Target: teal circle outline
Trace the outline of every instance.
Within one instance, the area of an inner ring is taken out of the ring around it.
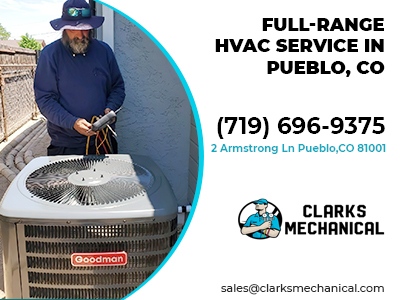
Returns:
[[[144,27],[121,11],[99,0],[93,0],[96,2],[111,9],[127,19],[134,24],[151,39],[154,44],[160,49],[174,69],[183,85],[185,91],[189,99],[196,127],[197,135],[198,139],[199,155],[198,174],[196,188],[191,210],[180,235],[173,247],[163,261],[151,275],[140,285],[134,290],[122,299],[126,299],[132,295],[141,288],[156,275],[159,271],[167,262],[173,254],[186,233],[187,229],[190,224],[197,205],[199,195],[202,183],[204,159],[203,139],[199,115],[191,92],[187,83],[183,75],[173,59],[166,50]]]

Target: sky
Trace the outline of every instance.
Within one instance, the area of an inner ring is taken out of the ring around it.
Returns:
[[[27,33],[35,39],[45,39],[46,45],[59,38],[61,34],[60,32],[53,30],[49,23],[52,20],[61,17],[62,7],[65,0],[0,0],[0,23],[11,35],[9,39],[21,39],[21,36]]]

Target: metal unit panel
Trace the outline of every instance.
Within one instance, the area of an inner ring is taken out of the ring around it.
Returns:
[[[4,289],[12,295],[16,295],[15,298],[22,298],[21,286],[21,282],[19,262],[19,255],[18,246],[17,231],[16,227],[14,223],[6,222],[0,219],[0,226],[2,238],[3,252],[3,259]]]
[[[136,288],[148,278],[167,256],[177,239],[177,220],[176,216],[167,220],[156,220],[152,218],[139,222],[132,220],[125,220],[125,224],[121,224],[121,220],[115,220],[115,225],[110,224],[110,220],[105,223],[84,224],[74,223],[67,225],[63,222],[56,222],[50,225],[37,224],[24,220],[15,225],[17,229],[14,241],[18,240],[17,250],[19,254],[19,261],[14,263],[14,269],[18,266],[20,278],[12,283],[14,288],[6,291],[7,298],[122,298]],[[127,264],[122,266],[85,266],[81,267],[73,266],[71,262],[71,254],[76,253],[105,253],[126,251],[128,257]],[[21,290],[16,289],[20,284]]]

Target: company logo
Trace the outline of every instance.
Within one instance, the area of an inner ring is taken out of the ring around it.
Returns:
[[[326,204],[322,205],[312,204],[305,204],[303,207],[303,220],[294,222],[285,222],[285,234],[300,235],[328,235],[332,236],[341,235],[383,235],[385,234],[380,227],[380,223],[375,215],[371,214],[371,218],[367,218],[367,206],[364,204]]]
[[[121,252],[113,252],[91,253],[73,253],[71,256],[71,264],[76,267],[97,266],[121,266],[127,264],[127,253],[123,251]]]
[[[280,211],[277,206],[263,198],[250,202],[247,205],[243,207],[239,214],[238,220],[241,233],[255,239],[263,239],[274,238],[278,237],[281,230],[282,219],[282,215]]]

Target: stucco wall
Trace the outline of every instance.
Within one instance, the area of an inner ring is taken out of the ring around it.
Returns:
[[[197,129],[193,115],[191,117],[190,146],[189,169],[189,180],[188,199],[188,203],[192,203],[195,195],[197,184],[198,179],[199,161],[199,151]]]
[[[135,25],[120,15],[114,14],[114,49],[126,86],[126,99],[122,109],[118,115],[117,131],[120,148],[120,153],[124,153],[146,155],[152,158],[160,167],[168,179],[180,205],[187,204],[189,173],[189,156],[191,120],[190,116],[191,108],[187,95],[179,78],[172,66],[159,48]]]

